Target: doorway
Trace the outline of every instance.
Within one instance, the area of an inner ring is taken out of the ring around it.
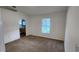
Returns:
[[[22,37],[26,36],[26,21],[23,19],[21,19],[19,23],[19,25],[20,37]]]

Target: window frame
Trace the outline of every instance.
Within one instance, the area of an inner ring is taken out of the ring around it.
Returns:
[[[41,21],[41,32],[44,34],[50,34],[51,28],[51,17],[43,17]],[[43,26],[47,26],[49,30],[46,31],[48,32],[43,32]],[[46,24],[42,24],[44,23],[43,20],[48,19],[46,18],[50,19],[45,21],[49,21],[47,25]]]

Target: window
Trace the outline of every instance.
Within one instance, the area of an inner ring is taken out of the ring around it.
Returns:
[[[48,18],[43,18],[42,21],[42,33],[50,33],[50,17],[46,17]]]
[[[25,20],[23,18],[21,21],[20,19],[19,25],[20,23],[20,28],[25,28],[26,24]]]

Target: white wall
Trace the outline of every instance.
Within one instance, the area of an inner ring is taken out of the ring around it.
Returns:
[[[66,17],[66,12],[62,11],[64,12],[58,12],[46,15],[43,15],[39,16],[41,15],[37,16],[33,16],[29,17],[31,18],[30,29],[30,34],[38,36],[46,37],[60,40],[64,40],[65,29]],[[43,34],[41,31],[41,25],[42,21],[41,23],[42,19],[43,18],[48,16],[52,17],[51,18],[51,29],[50,34]]]
[[[2,17],[1,8],[0,11],[0,52],[6,51],[5,50],[5,48],[3,36],[3,24],[2,19],[1,15]]]
[[[78,28],[79,24],[79,7],[69,7],[67,15],[67,21],[66,26],[65,39],[65,51],[70,52],[74,52],[78,50],[79,51],[79,50],[78,48],[77,50],[77,46],[79,48],[79,27]]]
[[[14,12],[9,10],[3,9],[2,10],[2,15],[4,26],[4,42],[6,43],[16,40],[20,38],[19,29],[19,20],[24,19],[25,19],[28,25],[28,16],[25,15],[19,12]],[[28,26],[26,26],[27,34],[28,36],[28,28],[27,30]]]

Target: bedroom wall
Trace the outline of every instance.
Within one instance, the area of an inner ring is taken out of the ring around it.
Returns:
[[[77,6],[73,7],[69,7],[67,14],[67,19],[66,26],[65,39],[65,51],[68,52],[74,52],[78,51],[79,53],[79,26],[78,28],[79,22],[79,7],[75,7]]]
[[[16,40],[20,38],[19,29],[19,20],[24,19],[25,19],[27,24],[28,24],[28,20],[29,17],[28,16],[23,14],[23,13],[11,11],[10,10],[2,9],[2,15],[4,27],[4,43],[6,43]],[[28,34],[28,25],[26,26],[27,36]]]
[[[50,38],[61,40],[64,40],[65,29],[66,17],[66,11],[61,11],[63,12],[56,12],[51,14],[43,15],[32,16],[30,17],[31,21],[30,26],[30,34],[32,35],[45,37]],[[51,20],[51,28],[50,26],[51,29],[49,34],[45,34],[41,32],[41,25],[42,21],[41,23],[42,19],[42,18],[50,16]]]
[[[2,16],[2,12],[1,11],[2,11],[0,7],[0,51],[0,52],[4,52],[5,51],[5,47],[3,35],[4,35],[3,30],[3,25]]]

